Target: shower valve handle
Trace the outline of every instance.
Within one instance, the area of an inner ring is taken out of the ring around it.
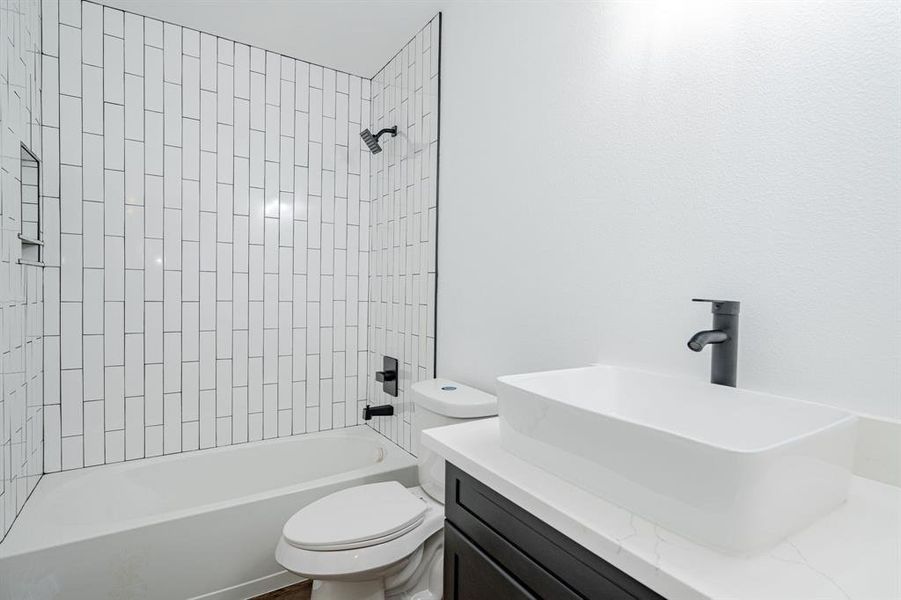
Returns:
[[[383,356],[383,366],[382,370],[374,372],[376,381],[382,384],[382,390],[387,394],[394,397],[398,397],[398,369],[399,365],[397,359],[392,357]]]

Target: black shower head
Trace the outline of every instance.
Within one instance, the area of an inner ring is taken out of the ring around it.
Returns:
[[[382,151],[382,149],[378,142],[379,138],[386,133],[390,133],[393,138],[397,135],[397,127],[395,126],[388,128],[384,128],[374,135],[371,133],[369,129],[366,129],[359,134],[373,154],[376,154]]]

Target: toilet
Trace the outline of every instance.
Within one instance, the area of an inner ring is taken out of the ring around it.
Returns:
[[[312,600],[440,600],[443,589],[443,543],[445,471],[444,460],[419,444],[422,430],[497,415],[496,398],[479,390],[444,379],[432,379],[413,384],[412,393],[415,410],[413,422],[413,449],[418,461],[419,486],[407,488],[395,480],[351,487],[328,495],[299,510],[286,523],[276,549],[276,559],[287,570],[313,580]]]

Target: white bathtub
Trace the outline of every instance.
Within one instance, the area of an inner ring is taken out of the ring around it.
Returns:
[[[337,489],[364,483],[394,479],[411,486],[416,482],[415,459],[367,427],[358,427],[78,470],[44,476],[0,547],[0,600],[188,599],[223,600],[246,598],[299,580],[281,569],[274,560],[274,549],[284,523],[297,509]]]

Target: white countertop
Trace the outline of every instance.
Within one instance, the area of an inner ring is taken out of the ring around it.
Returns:
[[[901,600],[901,489],[860,477],[853,478],[847,502],[828,516],[765,553],[749,557],[727,556],[681,537],[527,463],[501,448],[497,418],[427,430],[423,435],[424,445],[581,545],[670,600],[724,599],[740,600]]]

